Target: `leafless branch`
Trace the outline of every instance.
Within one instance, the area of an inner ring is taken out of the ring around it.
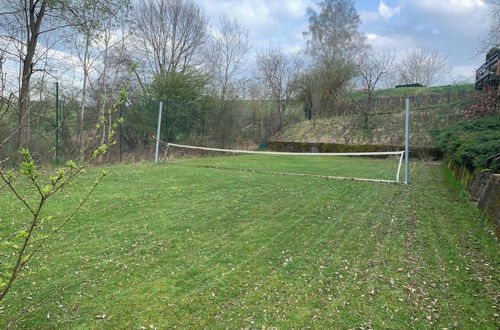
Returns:
[[[153,68],[155,73],[166,71],[174,71],[185,72],[188,67],[193,64],[193,59],[207,39],[207,31],[208,20],[200,7],[191,0],[141,0],[138,5],[135,14],[134,32],[136,44],[140,51]]]
[[[425,86],[432,85],[439,82],[448,74],[450,70],[445,56],[440,52],[421,47],[419,48],[407,51],[399,60],[396,64],[396,70],[399,82],[402,84],[408,84],[419,83]]]

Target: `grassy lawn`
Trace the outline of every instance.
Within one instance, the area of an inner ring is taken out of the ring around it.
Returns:
[[[0,310],[0,325],[24,328],[133,328],[315,328],[498,328],[497,300],[500,290],[498,281],[499,247],[491,234],[492,228],[455,187],[449,184],[451,177],[440,165],[416,164],[412,167],[412,186],[276,175],[195,167],[191,162],[158,165],[136,164],[107,167],[110,172],[91,200],[68,227],[32,265],[33,273],[16,284]],[[93,180],[91,171],[75,186],[65,191],[47,207],[52,214],[67,214],[83,192],[81,186],[90,186]],[[0,193],[0,230],[4,230],[26,214],[15,201]]]
[[[314,175],[364,179],[397,181],[397,172],[400,159],[400,155],[378,156],[368,156],[364,157],[358,156],[296,156],[264,154],[236,154],[231,156],[223,156],[195,158],[186,158],[175,162],[181,166],[210,167],[260,172],[272,172],[296,174],[309,174]],[[404,164],[402,164],[399,177],[403,179]]]

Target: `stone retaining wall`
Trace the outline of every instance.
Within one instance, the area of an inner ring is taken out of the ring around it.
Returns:
[[[467,188],[473,198],[477,203],[478,208],[483,211],[496,227],[496,236],[500,238],[500,174],[495,174],[491,172],[479,172],[474,175],[467,185]]]
[[[291,142],[270,141],[266,144],[268,149],[274,151],[299,152],[383,152],[404,150],[404,146],[392,145],[380,145],[358,144],[346,144],[324,143]],[[435,148],[429,147],[410,147],[410,157],[422,159],[428,159],[437,160],[442,158],[442,153]]]
[[[500,174],[496,174],[492,171],[476,170],[472,172],[466,168],[454,165],[452,161],[447,157],[445,157],[445,161],[458,180],[463,183],[470,194],[473,200],[477,203],[477,207],[484,213],[495,226],[496,237],[500,238]]]

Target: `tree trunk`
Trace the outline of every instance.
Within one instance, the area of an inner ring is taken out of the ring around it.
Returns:
[[[369,124],[368,111],[364,111],[363,116],[364,120],[363,121],[363,127],[364,129],[368,129]]]
[[[19,96],[19,113],[18,117],[19,123],[19,129],[17,149],[27,146],[29,135],[29,113],[30,101],[29,97],[30,89],[30,82],[33,71],[33,60],[36,49],[41,24],[46,8],[46,1],[42,1],[38,15],[35,11],[37,3],[32,0],[29,1],[29,20],[26,27],[27,31],[27,44],[26,55],[23,60],[22,76],[21,85]]]
[[[279,121],[279,125],[278,132],[281,131],[282,127],[282,116],[284,112],[284,106],[280,103],[278,107]]]
[[[374,109],[373,97],[372,96],[371,91],[369,91],[364,113],[363,112],[364,117],[363,126],[364,129],[368,129],[369,127],[369,115]]]

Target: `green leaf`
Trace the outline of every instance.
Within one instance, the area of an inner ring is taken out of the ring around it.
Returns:
[[[75,169],[76,168],[76,164],[73,160],[69,160],[66,162],[66,166],[72,169]]]
[[[49,194],[52,188],[52,186],[50,185],[46,185],[42,187],[41,190],[42,194],[46,195]]]
[[[20,247],[16,244],[12,242],[8,241],[3,241],[5,242],[0,243],[0,247],[5,248],[10,248],[16,250]]]
[[[50,180],[52,184],[52,186],[56,186],[54,185],[56,184],[58,179],[59,179],[59,176],[57,176],[53,175],[55,176],[50,176]]]

